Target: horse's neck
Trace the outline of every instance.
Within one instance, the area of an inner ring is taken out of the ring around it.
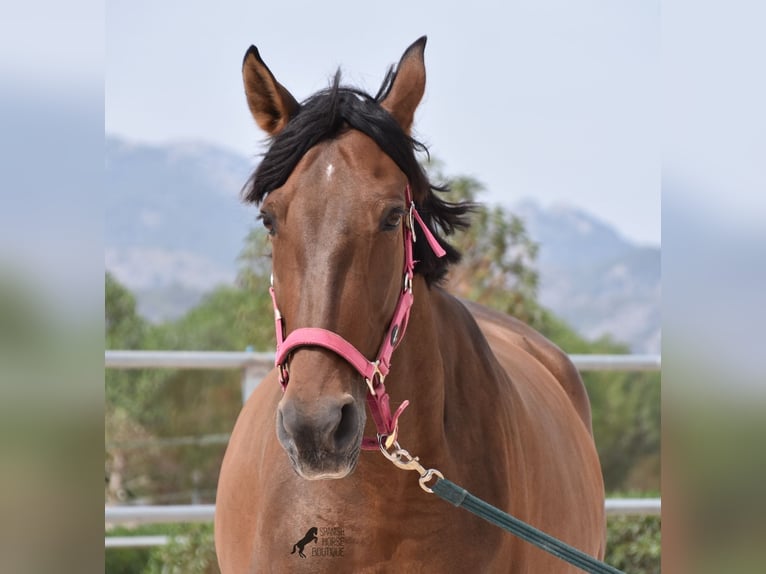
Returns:
[[[402,430],[400,442],[404,448],[424,447],[430,450],[443,443],[446,407],[445,401],[455,394],[455,387],[462,381],[470,381],[486,375],[487,361],[481,361],[482,348],[491,354],[485,340],[472,316],[458,300],[437,287],[427,287],[422,279],[418,278],[415,300],[406,335],[401,346],[394,355],[394,369],[391,374],[391,385],[392,401],[410,400],[410,406],[402,416]]]

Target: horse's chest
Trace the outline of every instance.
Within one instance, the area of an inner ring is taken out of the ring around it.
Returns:
[[[351,496],[345,501],[333,495],[311,496],[284,502],[279,510],[272,508],[259,526],[255,544],[256,562],[261,564],[259,571],[312,572],[419,572],[486,571],[487,563],[500,552],[503,545],[496,532],[470,516],[421,491],[421,499],[415,504],[403,499],[386,499],[364,500],[364,496]]]

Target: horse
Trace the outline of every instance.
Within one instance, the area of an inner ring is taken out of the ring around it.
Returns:
[[[414,115],[425,91],[425,36],[412,44],[389,70],[376,96],[341,84],[339,71],[330,86],[300,103],[278,82],[254,45],[246,53],[242,68],[246,99],[255,122],[270,138],[269,148],[242,191],[244,201],[257,204],[272,249],[272,295],[278,344],[276,364],[247,400],[235,424],[220,470],[215,517],[215,545],[223,574],[259,572],[502,572],[507,573],[576,572],[580,570],[422,490],[414,474],[395,467],[379,450],[401,447],[481,498],[594,557],[603,558],[605,542],[604,485],[592,434],[589,400],[579,374],[564,352],[537,332],[516,319],[449,295],[443,284],[448,270],[461,256],[446,237],[467,225],[472,206],[446,200],[441,186],[432,185],[415,155],[425,147],[411,136]],[[290,554],[292,541],[316,524],[318,541],[308,560]],[[476,102],[465,102],[464,114],[486,97],[477,87]]]

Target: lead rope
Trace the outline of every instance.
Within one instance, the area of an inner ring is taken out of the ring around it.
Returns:
[[[400,447],[397,441],[393,442],[393,452],[387,448],[383,436],[379,436],[379,447],[384,456],[399,468],[418,472],[420,476],[419,484],[425,492],[434,494],[457,507],[461,507],[489,522],[551,554],[591,574],[625,574],[624,572],[601,561],[498,509],[473,495],[463,488],[444,478],[443,474],[435,469],[426,469],[419,461],[419,457],[414,457],[406,450]],[[430,488],[428,484],[435,476],[436,481]]]

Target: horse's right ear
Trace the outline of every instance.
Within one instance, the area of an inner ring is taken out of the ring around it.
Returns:
[[[404,131],[409,134],[411,129],[416,109],[424,94],[426,78],[424,59],[424,52],[427,38],[423,35],[406,50],[397,67],[388,93],[381,102],[382,107],[388,111],[398,122]]]
[[[243,62],[242,70],[246,96],[249,108],[258,126],[271,136],[275,136],[284,129],[288,122],[298,111],[299,105],[295,99],[275,78],[260,56],[258,50],[255,46],[251,46],[246,53]]]

